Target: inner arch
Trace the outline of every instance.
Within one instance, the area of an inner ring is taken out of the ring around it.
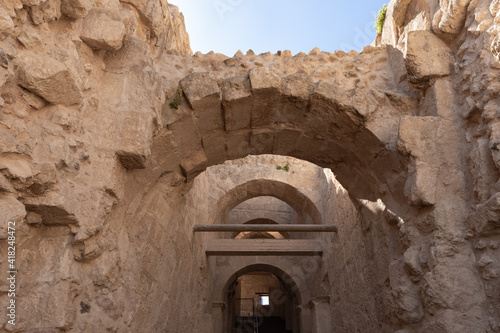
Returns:
[[[282,282],[289,286],[291,291],[295,294],[300,305],[302,303],[303,295],[303,288],[301,288],[289,274],[277,267],[272,265],[266,264],[253,264],[244,267],[238,270],[228,277],[224,286],[221,290],[222,292],[221,299],[224,299],[230,287],[237,279],[239,277],[251,272],[260,271],[267,272],[273,274],[279,278]]]
[[[212,224],[219,219],[228,215],[229,211],[246,200],[260,196],[271,196],[281,200],[287,203],[297,212],[305,212],[312,220],[314,224],[323,224],[322,214],[314,202],[297,188],[289,184],[280,181],[268,179],[254,179],[239,185],[226,192],[217,202],[211,216],[210,220]]]
[[[290,237],[289,232],[236,232],[232,234],[234,239],[247,239],[260,238],[289,239]],[[263,218],[257,218],[259,219],[254,219],[244,223],[245,224],[279,224],[279,223],[269,219]]]

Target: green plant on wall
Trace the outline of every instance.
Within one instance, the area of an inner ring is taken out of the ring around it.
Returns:
[[[288,164],[287,162],[285,166],[282,166],[284,167],[278,165],[276,168],[278,170],[285,170],[283,171],[289,172],[290,168],[289,162]]]
[[[385,3],[382,8],[382,9],[379,10],[377,15],[375,18],[375,29],[378,35],[380,35],[382,32],[387,11],[387,6]]]
[[[182,89],[179,89],[177,93],[177,95],[169,104],[172,109],[178,109],[182,101],[181,96],[182,98]]]

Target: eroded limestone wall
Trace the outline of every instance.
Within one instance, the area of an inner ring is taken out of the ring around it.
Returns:
[[[422,96],[414,118],[405,118],[400,125],[401,147],[409,153],[415,166],[414,182],[406,186],[410,201],[421,206],[420,213],[405,223],[401,233],[408,247],[404,255],[405,269],[414,285],[420,286],[425,315],[421,331],[499,332],[498,263],[498,184],[499,176],[497,144],[498,138],[498,61],[496,48],[498,36],[498,1],[391,1],[381,41],[397,48],[405,54],[410,86]],[[418,296],[413,299],[418,303]]]
[[[121,331],[166,331],[170,325],[176,332],[185,328],[195,332],[196,321],[185,319],[191,308],[179,304],[200,278],[190,271],[198,265],[181,266],[179,253],[193,251],[182,238],[176,238],[172,222],[180,219],[180,212],[170,206],[178,196],[156,209],[150,197],[143,197],[164,170],[141,176],[127,174],[122,163],[142,163],[128,155],[132,148],[152,144],[151,138],[139,137],[137,131],[145,130],[146,137],[152,136],[152,122],[161,109],[165,89],[152,65],[154,58],[169,51],[187,54],[191,53],[181,13],[166,1],[141,3],[78,1],[48,1],[38,2],[4,1],[0,7],[1,22],[0,55],[1,59],[0,198],[2,271],[1,296],[2,309],[7,303],[6,229],[7,221],[17,221],[16,265],[18,269],[16,301],[17,326],[7,325],[3,310],[0,321],[2,330],[29,331],[71,330],[77,332]],[[163,188],[162,193],[169,192],[170,185],[156,184],[153,188]],[[139,152],[150,155],[153,150],[149,147]],[[117,150],[123,153],[123,162],[116,158]],[[172,272],[178,272],[187,278],[171,276]],[[171,318],[185,318],[176,325]],[[174,176],[171,183],[179,184]]]
[[[251,51],[229,57],[214,53],[191,55],[180,12],[165,1],[3,1],[0,10],[0,234],[2,253],[6,253],[6,221],[17,221],[19,285],[18,331],[63,329],[77,331],[107,329],[117,331],[190,331],[203,327],[209,312],[203,292],[213,266],[203,263],[203,249],[192,233],[192,225],[212,216],[183,209],[191,180],[208,166],[252,154],[270,153],[292,155],[332,169],[351,197],[356,209],[349,208],[343,213],[361,214],[356,223],[344,225],[333,243],[344,256],[328,258],[314,286],[331,285],[331,314],[342,319],[342,327],[355,329],[361,315],[366,330],[415,332],[500,332],[498,276],[499,173],[498,78],[498,1],[424,1],[394,0],[390,4],[381,44],[357,51],[328,53],[317,50],[292,56],[289,51],[256,55]],[[342,302],[348,295],[367,308],[362,311]],[[1,300],[6,303],[6,276],[0,275]],[[178,110],[169,105],[183,87]],[[205,191],[196,192],[200,202],[213,191],[206,185]],[[334,205],[320,208],[322,216],[333,214]],[[185,302],[195,291],[200,303]],[[5,260],[0,265],[1,275],[7,272]],[[197,313],[196,320],[187,320],[188,313]],[[368,280],[371,290],[359,287]],[[7,317],[1,316],[0,321],[4,328]]]

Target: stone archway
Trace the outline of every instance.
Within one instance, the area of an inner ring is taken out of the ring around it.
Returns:
[[[180,81],[189,106],[184,106],[180,116],[175,117],[167,126],[172,134],[173,142],[181,158],[181,166],[187,178],[191,179],[206,167],[251,154],[275,154],[293,156],[333,170],[342,184],[353,196],[374,200],[388,193],[380,191],[380,184],[388,184],[390,191],[403,190],[394,188],[395,183],[405,174],[404,162],[394,150],[398,132],[389,132],[396,128],[402,113],[393,108],[384,94],[374,91],[344,91],[342,87],[321,81],[314,82],[312,78],[303,74],[295,74],[281,78],[268,69],[259,68],[250,71],[249,75],[232,77],[222,80],[207,73],[194,73]],[[391,109],[385,118],[386,132],[379,128],[376,134],[368,128],[368,118],[383,109]]]
[[[287,183],[271,179],[253,179],[232,188],[226,192],[217,200],[215,204],[209,219],[209,223],[213,223],[218,220],[220,220],[233,208],[239,204],[249,199],[261,196],[271,196],[281,200],[290,205],[297,212],[307,214],[315,224],[323,224],[322,214],[315,203],[304,193],[299,189]]]
[[[192,189],[192,208],[196,207],[195,221],[203,221],[207,224],[229,223],[223,219],[232,208],[249,199],[261,196],[267,196],[279,199],[300,215],[308,216],[307,220],[298,217],[294,223],[333,224],[332,214],[324,215],[328,211],[324,208],[331,205],[325,198],[334,198],[337,192],[330,176],[331,172],[327,172],[321,168],[310,163],[283,156],[261,155],[263,156],[252,156],[210,168],[194,181]],[[283,280],[292,279],[300,292],[299,305],[304,324],[301,332],[310,332],[312,326],[311,319],[319,297],[327,298],[329,287],[310,289],[318,279],[323,279],[326,272],[320,270],[321,255],[319,249],[313,254],[301,254],[297,252],[281,254],[252,255],[244,256],[228,252],[213,252],[212,244],[226,244],[223,234],[196,234],[194,242],[206,245],[210,275],[209,276],[212,299],[212,317],[211,322],[215,327],[213,332],[221,333],[220,323],[226,323],[228,301],[225,297],[228,288],[224,283],[250,270],[263,270],[274,274]],[[323,241],[331,246],[331,238],[321,236],[316,233],[294,232],[290,239],[317,244],[323,249]],[[290,164],[289,171],[279,170],[276,165]],[[240,172],[247,169],[251,164],[253,167],[251,172]],[[347,196],[344,192],[339,196]]]
[[[302,304],[304,298],[310,299],[310,291],[300,277],[289,275],[290,268],[277,261],[272,264],[268,263],[257,263],[250,258],[246,260],[233,261],[240,264],[238,266],[234,266],[230,269],[221,271],[214,290],[218,290],[222,293],[218,296],[222,301],[215,301],[213,309],[214,321],[214,332],[229,332],[229,328],[232,324],[233,315],[231,314],[233,302],[230,290],[237,279],[247,274],[254,272],[267,272],[277,277],[285,287],[289,294],[286,298],[286,301],[293,301],[293,305],[289,304],[288,316],[292,316],[296,319],[300,317],[300,323],[297,321],[294,325],[293,332],[302,332],[300,326],[310,327],[310,320],[308,311],[301,314],[297,306]],[[224,308],[217,305],[224,304]]]
[[[297,212],[288,204],[281,200],[274,197],[266,196],[261,196],[255,198],[249,199],[234,207],[229,213],[229,222],[232,224],[245,223],[252,220],[262,218],[272,220],[278,223],[286,224],[297,223],[311,223],[310,218],[301,212]]]

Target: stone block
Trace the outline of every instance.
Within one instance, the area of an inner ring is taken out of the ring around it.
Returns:
[[[404,55],[401,50],[391,45],[387,45],[386,51],[387,53],[390,68],[394,78],[396,84],[402,85],[403,90],[406,82],[407,72],[405,62]],[[385,30],[385,23],[384,28]]]
[[[253,93],[264,91],[275,91],[279,92],[281,88],[281,78],[270,70],[270,69],[262,67],[263,68],[258,68],[252,69],[249,73],[249,79],[251,84],[251,88]]]
[[[14,23],[8,12],[2,7],[0,7],[0,40],[4,40],[14,32]]]
[[[471,0],[450,0],[440,3],[441,7],[435,15],[433,23],[438,25],[433,27],[433,28],[442,33],[455,34],[459,33],[463,29],[465,22],[467,14],[467,8]]]
[[[225,121],[225,129],[229,131],[249,128],[250,126],[252,116],[251,115],[252,110],[250,82],[247,76],[240,76],[234,77],[225,80],[223,84],[222,91],[223,105]]]
[[[218,104],[220,104],[221,98],[221,93],[217,77],[214,76],[208,73],[194,73],[187,76],[179,82],[187,98],[189,103],[194,110],[200,110],[213,107]]]
[[[214,103],[213,107],[209,107],[199,110],[194,110],[193,113],[197,119],[199,124],[204,124],[200,130],[201,134],[209,133],[213,131],[220,130],[224,129],[224,118],[222,105],[219,103]]]
[[[192,152],[187,156],[181,158],[181,167],[187,181],[194,179],[197,175],[205,170],[207,166],[207,157],[203,149],[199,149],[199,150]]]
[[[18,153],[17,148],[18,144],[17,140],[4,129],[0,127],[0,152],[4,154],[7,153]]]
[[[120,71],[120,73],[106,73],[100,81],[99,93],[100,101],[99,106],[100,112],[107,112],[116,114],[118,110],[144,112],[148,113],[161,107],[161,103],[160,99],[151,98],[150,95],[161,94],[162,91],[158,82],[159,80],[158,74],[152,71],[133,68],[126,71]]]
[[[226,136],[225,132],[221,131],[220,132],[216,132],[206,135],[202,139],[202,145],[208,160],[208,164],[209,166],[223,163],[226,159],[226,150],[225,152],[226,146],[225,144],[226,140]]]
[[[12,153],[14,154],[2,154],[2,158],[0,160],[0,170],[2,170],[5,176],[10,179],[16,179],[22,182],[34,176],[36,173],[33,168],[33,165],[29,158],[25,155],[18,154]]]
[[[455,112],[454,89],[450,78],[446,77],[441,79],[436,79],[433,85],[428,90],[421,106],[420,105],[421,114],[427,116],[439,116],[445,119],[453,119]]]
[[[23,5],[31,7],[32,6],[39,6],[41,1],[42,0],[21,0],[21,2]]]
[[[42,222],[47,225],[51,225],[55,226],[60,225],[72,225],[79,224],[74,214],[70,212],[67,208],[63,203],[56,205],[42,203],[44,200],[40,198],[31,198],[25,201],[26,209],[29,212],[34,212],[42,217]]]
[[[405,266],[405,270],[413,282],[418,282],[423,275],[423,271],[422,266],[420,260],[420,246],[412,246],[406,250],[403,256]]]
[[[61,10],[62,14],[66,16],[71,18],[76,19],[84,18],[88,14],[94,3],[94,0],[61,0]]]
[[[411,203],[418,205],[432,205],[436,203],[436,188],[438,180],[438,170],[425,163],[417,161],[414,172],[408,178],[405,185],[405,196],[409,199]]]
[[[14,197],[10,196],[4,196],[0,198],[0,211],[2,212],[0,215],[0,240],[7,239],[9,235],[8,232],[8,226],[14,227],[17,231],[22,223],[23,223],[26,216],[26,211],[25,206]],[[9,222],[15,222],[15,224],[9,224]]]
[[[434,78],[449,76],[451,72],[451,68],[452,56],[449,47],[438,37],[429,31],[420,30],[422,31],[413,31],[408,33],[408,37],[406,51],[406,68],[408,73],[410,83],[422,83]]]
[[[184,18],[184,15],[180,12],[178,7],[169,3],[168,8],[170,14],[172,26],[172,30],[175,31],[176,38],[172,42],[174,43],[168,43],[166,46],[167,49],[174,49],[189,55],[193,54],[190,44],[189,40],[189,36],[186,30]],[[169,26],[167,24],[163,26]],[[171,33],[168,30],[167,33]]]
[[[30,6],[26,8],[31,18],[31,20],[35,25],[39,25],[45,22],[50,22],[58,19],[61,17],[60,2],[61,1],[55,0],[40,1],[36,0],[26,0],[32,3],[38,3],[38,5]]]
[[[252,101],[252,109],[251,113],[252,117],[251,122],[251,127],[255,128],[272,125],[274,122],[281,103],[281,78],[270,70],[266,68],[257,68],[250,71],[249,75],[252,91],[253,98]]]
[[[21,56],[18,76],[19,84],[34,93],[42,97],[49,102],[55,104],[60,104],[68,106],[81,103],[83,99],[82,93],[77,83],[77,79],[69,69],[62,63],[50,57],[39,54],[25,54]]]
[[[343,87],[322,81],[319,81],[314,88],[314,95],[312,109],[317,107],[322,108],[334,108],[339,111],[338,114],[339,118],[344,118],[352,128],[352,124],[359,125],[363,124],[363,117],[369,117],[376,109],[378,105],[378,98],[383,98],[382,96],[372,91],[367,92],[355,89],[351,89],[346,91]],[[345,127],[348,125],[344,123],[341,127]],[[323,109],[321,112],[325,112]]]
[[[42,38],[35,29],[28,25],[24,26],[21,32],[17,37],[20,43],[28,49],[31,49],[42,48],[44,45]]]
[[[143,169],[146,167],[147,155],[140,152],[123,150],[119,150],[118,149],[117,154],[122,165],[127,169]]]
[[[286,156],[291,152],[295,150],[303,134],[301,131],[293,129],[282,129],[284,130],[276,131],[273,148],[272,153],[278,155],[282,155]]]
[[[106,64],[106,69],[111,70],[109,71],[124,73],[124,69],[130,69],[135,70],[144,68],[152,65],[152,58],[150,46],[147,42],[139,38],[132,36],[128,36],[123,42],[122,46],[119,50],[106,52],[104,56],[104,60]]]
[[[57,177],[56,166],[52,163],[43,163],[45,164],[40,164],[36,166],[36,170],[35,173],[37,174],[26,183],[30,186],[27,189],[30,193],[36,195],[40,195],[52,188],[57,181]]]
[[[184,117],[168,126],[169,130],[171,130],[173,136],[173,140],[179,152],[181,158],[184,156],[189,155],[189,152],[198,150],[202,147],[201,144],[201,138],[198,132],[193,115],[189,114]]]
[[[309,98],[313,91],[313,81],[311,76],[303,74],[293,74],[283,78],[282,83],[282,95],[287,96],[294,97],[299,99],[306,100]]]
[[[275,135],[275,130],[252,130],[250,138],[250,144],[251,154],[254,155],[267,154],[272,152],[273,150]]]
[[[465,225],[477,236],[489,236],[493,234],[500,234],[500,193],[496,193],[483,204],[478,207],[465,221]]]
[[[274,123],[280,125],[286,124],[285,126],[293,125],[291,126],[299,126],[304,124],[306,120],[306,114],[308,111],[308,102],[303,100],[283,99],[278,107],[274,110]]]
[[[42,98],[28,91],[24,91],[21,96],[25,103],[29,105],[32,108],[36,110],[40,110],[41,109],[47,105],[47,102]]]
[[[251,131],[244,130],[242,131],[235,131],[228,134],[226,140],[226,149],[227,159],[231,160],[243,157],[250,153],[250,137]]]
[[[4,175],[0,172],[0,192],[15,193],[16,191],[16,189],[14,187]]]
[[[122,47],[123,41],[126,31],[125,25],[120,21],[114,20],[104,12],[92,11],[85,17],[80,38],[93,49],[118,50]]]
[[[207,78],[203,76],[202,78],[198,77],[205,85],[205,92],[195,91],[199,88],[204,89],[201,87],[196,87],[192,86],[193,82],[188,80],[180,82],[183,87],[183,91],[188,98],[189,104],[193,109],[193,113],[197,119],[199,123],[203,124],[201,131],[202,135],[216,130],[220,130],[224,129],[224,118],[222,108],[218,83],[215,77],[211,77]],[[197,93],[203,94],[207,93],[210,95],[206,95],[199,100],[195,101]],[[209,94],[211,90],[214,94]],[[190,79],[195,79],[195,77],[191,77]]]
[[[180,162],[179,158],[175,152],[175,150],[172,133],[165,128],[154,136],[151,150],[151,157],[149,160],[149,162],[152,167],[152,172],[159,172],[160,174],[166,171],[170,171],[179,170],[179,166]]]
[[[153,117],[152,113],[128,111],[130,112],[122,111],[119,113],[120,117],[116,119],[114,133],[120,138],[118,142],[116,142],[116,151],[123,166],[128,169],[140,169],[145,168],[145,164],[151,153],[151,147],[153,135]]]
[[[33,212],[28,212],[26,218],[27,223],[31,226],[39,226],[42,224],[43,218],[40,214]]]
[[[434,158],[433,155],[436,150],[436,144],[435,140],[438,129],[441,123],[441,118],[432,116],[422,117],[405,116],[401,118],[399,130],[398,147],[400,151],[406,154],[410,154],[418,159],[425,161]]]
[[[133,5],[138,12],[144,25],[150,30],[150,34],[154,37],[159,37],[162,33],[166,33],[166,31],[172,24],[168,6],[164,6],[167,5],[154,0],[126,0],[121,2],[127,3]]]

